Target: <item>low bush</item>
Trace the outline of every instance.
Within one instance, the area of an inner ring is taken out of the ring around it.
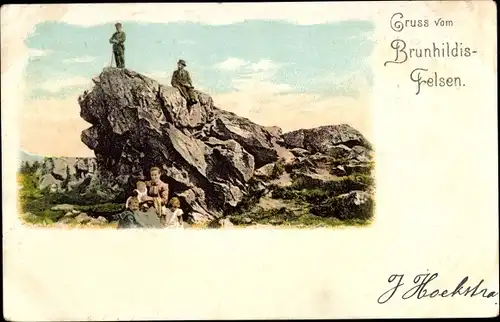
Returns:
[[[333,181],[329,181],[319,185],[312,185],[300,180],[295,180],[291,186],[285,187],[271,186],[273,198],[304,201],[313,204],[319,203],[325,201],[327,198],[350,192],[350,191],[357,190],[366,191],[373,185],[374,181],[372,177],[368,175],[353,175],[344,177],[339,180]]]
[[[108,213],[112,214],[124,211],[126,206],[122,203],[101,203],[103,204],[85,205],[80,205],[76,206],[76,210],[78,210],[82,212],[91,213]]]
[[[313,206],[310,212],[318,216],[325,217],[333,217],[338,218],[342,220],[350,220],[354,219],[361,220],[368,220],[373,217],[374,205],[374,201],[370,196],[368,200],[358,205],[347,199],[342,197],[337,196],[335,197],[330,197],[320,204],[314,205]]]
[[[271,179],[278,179],[285,171],[285,166],[284,162],[280,159],[274,163],[274,165],[271,174]]]
[[[64,216],[67,211],[61,210],[51,210],[55,205],[65,203],[75,205],[76,210],[95,216],[102,215],[108,219],[112,219],[114,214],[118,213],[124,210],[124,203],[96,203],[96,198],[90,198],[82,196],[75,192],[67,194],[51,193],[47,189],[43,191],[37,188],[38,183],[38,179],[35,173],[35,168],[25,169],[24,172],[18,172],[18,181],[21,186],[19,193],[19,204],[21,212],[24,214],[22,218],[25,222],[32,224],[51,224],[56,222]]]

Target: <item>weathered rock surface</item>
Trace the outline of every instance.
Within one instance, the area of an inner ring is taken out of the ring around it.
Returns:
[[[133,180],[148,177],[150,166],[160,166],[164,171],[163,179],[171,186],[172,193],[182,197],[189,210],[211,217],[219,217],[228,208],[235,207],[246,193],[246,184],[252,176],[256,165],[268,163],[277,159],[276,147],[280,139],[280,128],[265,128],[237,115],[216,108],[208,95],[197,91],[200,103],[188,108],[186,102],[177,89],[163,85],[143,75],[127,70],[119,70],[110,68],[103,71],[96,81],[93,90],[80,97],[81,116],[93,126],[82,132],[82,141],[95,152],[99,169],[104,169],[114,177],[123,176]]]
[[[271,190],[277,187],[289,187],[298,182],[305,182],[309,185],[320,185],[354,173],[370,173],[371,145],[358,131],[346,124],[323,126],[311,129],[303,129],[283,134],[281,128],[274,126],[262,126],[235,114],[216,107],[211,97],[204,93],[197,91],[199,103],[189,108],[177,89],[163,85],[152,79],[133,71],[107,68],[93,80],[95,87],[78,98],[81,118],[93,125],[81,133],[81,141],[94,151],[96,158],[47,158],[39,172],[40,186],[62,193],[76,193],[83,197],[91,197],[97,200],[124,202],[138,179],[149,179],[149,169],[155,165],[163,169],[162,180],[170,185],[170,197],[177,196],[181,199],[181,205],[188,218],[196,222],[212,221],[218,226],[230,226],[232,222],[223,218],[242,205],[259,202],[261,196],[271,196]],[[80,214],[74,219],[84,222],[90,221]],[[283,221],[288,214],[277,212]],[[241,222],[248,223],[248,218],[242,218]],[[270,220],[274,224],[280,223]]]
[[[254,156],[255,160],[255,164],[258,168],[263,165],[278,160],[277,143],[280,139],[279,133],[282,131],[273,128],[268,128],[255,124],[246,118],[240,117],[233,113],[224,110],[216,109],[215,120],[207,126],[210,128],[210,134],[223,140],[233,139],[242,145],[248,152]]]
[[[58,158],[45,158],[41,166],[37,171],[37,175],[39,179],[39,189],[47,189],[52,193],[64,193],[75,192],[83,195],[88,192],[88,187],[91,182],[95,182],[100,180],[97,174],[97,163],[95,158],[77,158],[62,157]],[[103,199],[109,199],[113,197],[113,195],[108,195]]]
[[[255,171],[254,175],[259,178],[267,179],[271,178],[274,167],[274,163],[269,163],[255,170]]]
[[[310,152],[308,150],[300,148],[294,148],[290,149],[290,151],[294,156],[299,157],[304,157],[310,155]]]
[[[286,133],[282,135],[285,143],[289,148],[302,148],[310,151],[314,153],[318,152],[323,153],[327,153],[333,146],[342,144],[348,147],[352,147],[358,145],[365,147],[370,148],[370,144],[359,131],[346,124],[342,124],[338,125],[330,125],[309,129],[302,129]]]
[[[75,217],[75,221],[81,224],[85,224],[92,221],[93,218],[89,216],[85,213],[80,213],[79,215]]]

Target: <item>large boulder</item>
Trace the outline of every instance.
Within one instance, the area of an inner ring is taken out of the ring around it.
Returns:
[[[282,135],[285,143],[289,148],[302,148],[314,153],[318,152],[323,153],[331,153],[334,146],[342,144],[347,147],[353,147],[357,145],[368,148],[370,148],[370,144],[359,131],[346,124],[342,124],[338,125],[332,125],[322,126],[315,128],[298,130],[289,132]]]
[[[177,89],[160,84],[154,80],[133,71],[110,68],[104,70],[94,81],[95,85],[93,89],[79,98],[82,118],[91,123],[91,127],[82,132],[81,141],[95,152],[99,170],[111,173],[115,181],[120,176],[132,181],[138,178],[148,178],[150,167],[157,166],[162,167],[164,175],[162,179],[170,185],[171,194],[181,197],[184,206],[191,211],[203,214],[207,217],[218,217],[228,208],[236,206],[246,193],[246,182],[252,177],[257,160],[264,162],[275,159],[278,155],[273,148],[280,132],[275,128],[268,130],[254,123],[214,107],[211,97],[198,91],[199,103],[188,107],[185,100]],[[102,186],[101,181],[97,186]],[[104,185],[109,187],[110,183]]]
[[[56,193],[67,193],[74,191],[83,194],[88,190],[90,183],[98,180],[97,172],[97,162],[95,158],[79,158],[61,157],[57,158],[53,157],[47,157],[38,169],[36,174],[39,179],[38,187],[43,190],[47,188],[49,192]],[[112,199],[112,196],[108,196],[104,199],[108,200]]]
[[[259,167],[265,164],[278,160],[277,143],[280,139],[281,128],[273,127],[265,127],[255,124],[246,118],[240,117],[233,113],[215,108],[215,119],[209,126],[211,135],[219,138],[223,140],[233,139],[242,145],[246,150],[254,156],[256,166]]]

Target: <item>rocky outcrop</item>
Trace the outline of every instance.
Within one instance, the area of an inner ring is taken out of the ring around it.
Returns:
[[[97,163],[95,158],[74,158],[63,157],[59,158],[46,158],[38,169],[36,174],[39,179],[39,189],[47,189],[52,192],[66,193],[77,190],[81,193],[84,193],[87,187],[92,180],[97,180],[96,172],[97,170]]]
[[[233,113],[217,109],[216,117],[213,123],[209,125],[211,135],[215,136],[222,139],[233,139],[239,143],[250,153],[254,156],[256,166],[259,167],[263,165],[278,160],[277,146],[277,142],[281,139],[279,133],[282,131],[276,127],[263,127],[256,124],[245,118],[239,117]]]
[[[246,193],[247,182],[253,175],[255,167],[274,161],[278,158],[277,147],[281,139],[281,130],[275,127],[265,128],[229,112],[216,108],[210,96],[198,91],[199,103],[189,108],[177,89],[160,84],[154,80],[132,71],[111,68],[105,70],[94,81],[95,85],[93,89],[79,98],[82,118],[93,125],[82,132],[81,141],[95,152],[98,168],[110,173],[115,177],[121,176],[135,179],[148,177],[151,166],[160,166],[164,171],[163,180],[171,186],[171,192],[182,198],[189,210],[212,218],[219,217],[228,209],[237,205]]]
[[[286,145],[290,148],[302,148],[314,153],[318,152],[327,154],[340,149],[334,147],[341,145],[351,148],[357,145],[368,148],[371,148],[369,143],[359,131],[346,124],[341,124],[339,125],[334,125],[322,126],[310,129],[302,129],[286,133],[282,135]]]
[[[181,206],[191,219],[198,222],[214,221],[216,226],[255,222],[244,217],[232,222],[227,215],[236,212],[274,196],[299,196],[303,188],[328,186],[330,190],[325,196],[345,194],[356,188],[360,191],[356,196],[364,196],[366,185],[338,185],[334,182],[350,175],[370,175],[372,167],[371,145],[358,131],[346,124],[323,126],[311,129],[303,129],[283,134],[279,127],[258,125],[248,119],[218,108],[209,95],[198,91],[199,104],[188,106],[178,90],[133,71],[108,68],[93,79],[95,86],[90,92],[85,92],[78,100],[81,108],[80,117],[93,125],[81,133],[82,142],[95,152],[95,158],[47,158],[40,171],[40,186],[61,192],[77,192],[82,196],[93,196],[100,200],[124,201],[138,179],[148,179],[151,166],[159,166],[163,171],[162,180],[170,185],[170,197],[177,196],[181,199]],[[283,222],[290,214],[286,211],[272,211],[280,220],[268,220],[271,224]],[[349,195],[342,204],[356,204]],[[293,205],[302,205],[303,197]],[[303,215],[301,210],[293,213]]]

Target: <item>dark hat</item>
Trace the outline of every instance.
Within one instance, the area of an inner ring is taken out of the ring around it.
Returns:
[[[120,26],[121,28],[122,24],[119,22],[118,21],[115,25],[115,27]]]
[[[180,64],[184,66],[186,66],[186,62],[183,60],[181,58],[178,62],[178,64]]]

